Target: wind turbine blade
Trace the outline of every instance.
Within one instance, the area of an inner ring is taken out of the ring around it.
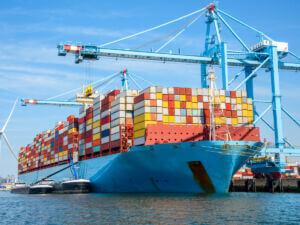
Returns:
[[[2,129],[3,133],[4,131],[5,130],[8,123],[11,117],[17,103],[18,99],[19,98],[17,98],[10,113],[8,118],[3,128]]]
[[[16,160],[18,161],[18,159],[15,154],[10,144],[9,143],[7,138],[5,134],[3,132],[2,135],[9,149]]]

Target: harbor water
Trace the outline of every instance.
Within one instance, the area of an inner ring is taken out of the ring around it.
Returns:
[[[8,192],[0,192],[0,224],[257,224],[300,224],[300,194],[242,193],[232,193],[220,195],[174,194],[89,194],[67,195],[22,195],[12,194]]]

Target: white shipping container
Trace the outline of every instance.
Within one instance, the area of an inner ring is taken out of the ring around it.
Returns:
[[[226,104],[225,103],[221,103],[220,105],[220,109],[226,109]]]
[[[119,133],[120,131],[120,126],[115,126],[117,127],[112,127],[111,130],[111,134]]]
[[[133,111],[133,104],[129,103],[126,103],[125,107],[126,105],[125,110],[127,110]]]
[[[247,104],[252,104],[252,98],[247,98]]]
[[[163,108],[162,111],[163,116],[164,115],[168,115],[169,113],[169,109],[167,108]],[[176,110],[175,108],[175,112],[176,114]]]
[[[225,90],[219,90],[219,95],[221,96],[225,96]]]
[[[168,87],[168,94],[174,94],[174,88],[170,87],[169,89]]]
[[[110,125],[111,123],[111,127],[114,127],[120,125],[124,125],[126,121],[125,118],[118,118],[116,119],[112,121],[111,121]]]
[[[101,133],[100,132],[100,127],[97,127],[93,129],[93,134]]]
[[[203,102],[198,102],[198,109],[203,109]]]
[[[68,136],[65,136],[63,139],[63,141],[68,141]]]
[[[128,118],[132,118],[133,116],[133,112],[131,111],[125,111],[125,117]]]
[[[232,119],[230,118],[226,118],[226,123],[227,125],[231,125],[232,123]]]
[[[155,93],[151,93],[150,96],[151,101],[152,100],[156,100],[156,94]]]
[[[85,127],[84,129],[80,129],[79,132],[79,134],[84,134],[86,131]]]
[[[109,142],[109,136],[102,138],[101,139],[101,144],[104,144]]]
[[[105,95],[100,95],[94,99],[94,103],[102,102],[100,101],[103,100],[105,97]]]
[[[143,136],[144,137],[135,138],[134,141],[135,146],[142,145],[145,143],[145,137]]]
[[[99,121],[100,119],[100,114],[96,115],[94,115],[93,120],[93,122]]]
[[[181,116],[180,119],[180,123],[186,123],[186,117],[185,116]]]
[[[118,118],[125,118],[125,111],[119,111],[117,112],[116,112],[112,114],[111,115],[111,120],[114,120]]]
[[[209,95],[209,89],[205,88],[203,88],[202,91],[202,95],[207,96]]]
[[[135,104],[134,105],[134,110],[136,110],[143,107],[147,106],[150,107],[150,100],[144,100],[139,102]]]
[[[126,99],[126,103],[128,103],[133,104],[134,102],[134,97],[131,97],[127,96]]]
[[[93,112],[93,116],[101,114],[100,113],[100,108],[96,108],[98,109],[94,109]]]
[[[247,97],[247,92],[246,91],[242,91],[241,93],[242,97]]]
[[[92,124],[91,124],[86,127],[86,131],[90,131],[92,128]]]
[[[193,117],[193,124],[199,124],[199,117]]]
[[[156,87],[152,86],[149,87],[141,91],[141,94],[146,93],[156,93]]]
[[[138,109],[134,111],[134,116],[136,116],[146,113],[150,113],[151,112],[151,108],[149,107],[145,107]]]
[[[89,142],[85,144],[86,149],[88,149],[92,147],[92,142]]]
[[[180,116],[180,109],[176,108],[175,109],[175,116]],[[168,108],[167,109],[168,111]],[[167,115],[167,114],[166,113],[166,115]],[[175,122],[176,122],[176,121],[175,120]],[[178,121],[178,123],[179,123],[179,122]]]
[[[163,115],[161,114],[157,114],[157,121],[163,121]]]
[[[175,118],[175,123],[181,123],[181,117],[176,115]],[[175,110],[176,110],[176,109],[175,108]],[[180,111],[179,112],[180,114]]]
[[[236,91],[236,97],[240,98],[241,97],[242,97],[241,91]]]
[[[238,117],[238,124],[242,124],[243,122],[243,118],[242,117]]]
[[[162,114],[163,112],[163,108],[161,107],[157,107],[156,111],[158,111],[156,112]]]
[[[205,122],[204,117],[199,117],[199,124],[205,124]]]
[[[248,123],[248,117],[243,117],[243,123],[246,124]]]
[[[237,110],[242,110],[242,104],[237,104]]]
[[[192,116],[192,109],[187,109],[186,112],[187,117],[188,116]]]
[[[111,102],[111,107],[115,106],[119,104],[125,104],[125,97],[122,97],[118,95],[118,96],[115,100]]]
[[[174,95],[174,100],[176,101],[180,101],[180,95]]]
[[[79,145],[81,145],[85,143],[85,139],[81,139],[80,141],[79,139]],[[56,153],[56,155],[57,155],[57,154]]]
[[[105,117],[110,115],[110,109],[109,109],[107,110],[106,110],[102,112],[101,112],[100,116],[101,114],[101,118],[105,118]]]
[[[63,161],[68,159],[68,155],[64,155],[63,157]]]
[[[237,106],[234,104],[231,105],[231,110],[237,110]]]
[[[119,133],[115,133],[111,135],[111,141],[121,140],[120,139],[120,133],[118,132]]]
[[[106,123],[106,124],[101,125],[101,129],[102,131],[106,130],[110,128],[110,123]]]
[[[151,113],[156,113],[156,107],[150,107]]]
[[[68,140],[64,141],[63,142],[63,146],[69,145],[68,144]]]
[[[68,149],[72,149],[73,147],[73,143],[72,143],[68,145]]]
[[[168,94],[168,89],[166,88],[162,88],[162,94]]]
[[[196,88],[192,88],[192,96],[197,96],[197,89]]]
[[[209,100],[208,96],[203,96],[203,102],[208,102]]]
[[[242,116],[242,110],[237,110],[237,116]]]
[[[162,107],[162,100],[158,99],[156,103],[157,103],[157,107]]]
[[[125,108],[125,104],[118,104],[114,106],[111,108],[111,114],[116,113],[114,112],[122,111],[123,110],[124,112]]]

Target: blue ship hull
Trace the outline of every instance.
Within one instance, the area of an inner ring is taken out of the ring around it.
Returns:
[[[182,192],[205,193],[214,192],[223,193],[228,191],[232,175],[250,158],[260,151],[262,146],[262,142],[228,141],[199,141],[197,142],[186,142],[170,144],[164,144],[132,147],[130,151],[81,161],[77,165],[80,178],[90,179],[92,186],[93,192]],[[62,165],[25,174],[19,175],[19,180],[29,184],[34,182],[67,166]],[[72,170],[66,169],[50,178],[58,182],[72,178]]]

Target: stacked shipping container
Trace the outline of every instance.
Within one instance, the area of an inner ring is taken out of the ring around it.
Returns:
[[[33,143],[20,150],[19,157],[19,173],[35,170],[68,162],[70,153],[76,159],[82,160],[114,153],[128,151],[134,145],[170,143],[190,141],[208,140],[211,111],[214,110],[218,140],[223,140],[227,138],[223,131],[229,132],[232,140],[239,140],[246,137],[250,140],[259,138],[258,130],[252,127],[253,119],[253,112],[252,99],[248,98],[246,91],[233,91],[215,90],[215,97],[213,102],[209,95],[209,89],[193,88],[173,88],[149,87],[140,92],[136,90],[129,90],[121,92],[117,90],[111,91],[105,95],[101,95],[94,100],[93,106],[80,108],[78,119],[73,116],[69,116],[66,122],[58,122],[53,130],[48,130],[36,136]]]

